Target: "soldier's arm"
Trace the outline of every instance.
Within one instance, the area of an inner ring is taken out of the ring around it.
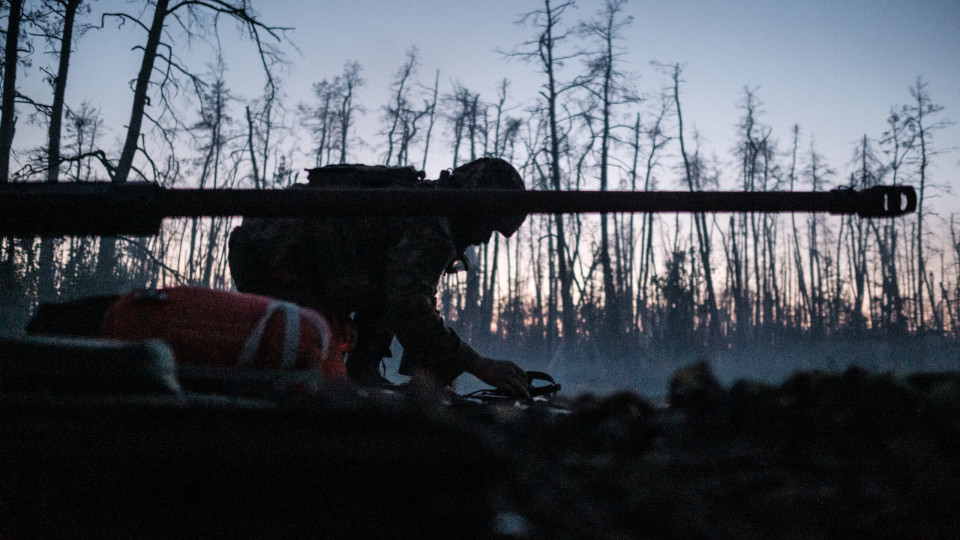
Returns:
[[[526,373],[512,362],[490,359],[480,355],[458,337],[454,331],[446,326],[437,309],[437,286],[443,273],[456,254],[449,229],[439,222],[432,222],[427,219],[414,219],[409,222],[416,225],[408,229],[387,255],[386,298],[387,316],[393,331],[404,348],[405,355],[419,367],[427,370],[444,385],[451,383],[460,373],[468,372],[487,383],[519,396],[528,397]]]
[[[404,348],[405,356],[418,367],[427,370],[443,384],[449,384],[460,374],[475,367],[479,360],[479,355],[458,337],[454,331],[446,326],[437,309],[437,286],[446,267],[456,254],[450,231],[440,219],[428,218],[409,218],[404,221],[403,231],[385,256],[385,305],[387,321],[398,340]]]

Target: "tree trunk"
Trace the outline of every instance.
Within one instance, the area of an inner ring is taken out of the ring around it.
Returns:
[[[924,255],[923,226],[924,211],[923,207],[926,183],[926,173],[928,165],[927,143],[925,130],[924,115],[927,104],[923,98],[922,87],[918,81],[916,94],[917,104],[915,116],[920,146],[919,183],[917,198],[917,214],[916,243],[917,247],[916,264],[916,275],[915,300],[918,311],[918,323],[921,330],[925,328],[925,315],[923,287],[925,282],[926,268]]]
[[[694,214],[694,219],[700,255],[704,273],[705,284],[707,295],[707,308],[710,319],[709,326],[710,340],[718,338],[720,334],[718,309],[714,290],[710,257],[710,251],[705,214]],[[682,114],[679,97],[679,78],[680,70],[679,65],[675,65],[673,73],[674,91],[674,98],[678,123],[678,135],[687,183],[690,191],[698,190],[699,186],[695,186],[690,162],[685,147],[683,132]]]
[[[483,291],[483,295],[481,301],[481,314],[480,335],[485,337],[489,335],[492,324],[494,308],[496,296],[496,282],[498,266],[499,235],[495,235],[493,239],[493,249],[490,259],[486,256],[490,246],[485,246],[485,272],[484,281],[486,286]]]
[[[47,182],[54,183],[59,182],[60,146],[62,122],[66,84],[72,47],[72,37],[76,12],[82,0],[68,0],[65,9],[60,51],[58,72],[54,82],[54,90],[49,129],[47,155],[48,161]],[[44,238],[41,242],[39,262],[38,301],[49,302],[56,298],[56,263],[55,259],[56,241],[51,238]]]
[[[253,142],[253,122],[249,106],[246,106],[245,110],[248,127],[247,140],[248,151],[250,155],[251,165],[253,171],[254,187],[256,189],[260,189],[265,186],[261,185],[256,153]]]
[[[605,330],[609,338],[616,336],[622,331],[621,314],[618,297],[618,293],[614,280],[610,254],[608,222],[608,217],[607,213],[601,213],[600,218],[601,230],[600,259],[603,278],[605,302]],[[608,24],[605,43],[606,47],[602,88],[602,118],[600,168],[600,190],[605,192],[608,188],[608,163],[609,159],[611,102],[611,88],[613,72],[613,54],[611,29]]]
[[[16,122],[15,112],[16,84],[18,53],[18,47],[22,9],[22,0],[9,0],[9,7],[7,33],[5,47],[2,99],[2,115],[0,115],[0,184],[8,182],[10,157]]]
[[[55,79],[48,140],[48,163],[47,182],[58,182],[60,158],[60,145],[62,121],[66,86],[72,47],[72,37],[76,12],[82,0],[68,0],[65,9],[59,61],[58,73]]]
[[[554,22],[550,8],[550,0],[545,0],[549,21],[546,28],[545,43],[546,55],[545,66],[548,77],[548,107],[550,138],[551,184],[552,188],[559,191],[561,187],[559,131],[556,112],[558,95],[554,76],[553,43],[552,31]],[[556,232],[556,243],[557,265],[559,284],[559,291],[562,307],[562,318],[563,334],[565,338],[576,339],[576,319],[575,308],[572,295],[572,281],[571,271],[568,267],[564,223],[561,214],[554,217]]]
[[[125,141],[112,182],[127,182],[131,170],[135,154],[137,150],[146,103],[150,80],[167,13],[168,0],[157,0],[152,23],[150,27],[139,73],[136,82],[132,110]]]
[[[439,70],[436,70],[435,81],[432,100],[429,110],[429,121],[427,130],[425,136],[423,159],[421,169],[425,171],[427,166],[428,153],[432,131],[435,123],[436,115],[436,108],[438,99],[439,77]]]
[[[466,330],[468,339],[472,338],[474,331],[479,325],[480,281],[481,276],[478,267],[478,262],[477,251],[475,246],[470,246],[465,249],[464,253],[468,263],[468,268],[466,274],[464,299],[462,309],[459,318]]]

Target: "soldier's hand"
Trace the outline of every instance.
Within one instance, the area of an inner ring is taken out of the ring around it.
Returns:
[[[481,358],[477,363],[472,374],[484,382],[504,391],[513,396],[529,400],[531,398],[528,391],[528,381],[525,371],[512,362],[485,358]]]

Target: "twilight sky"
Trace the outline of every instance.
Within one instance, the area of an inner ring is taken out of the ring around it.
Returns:
[[[921,75],[934,102],[945,107],[940,119],[960,119],[960,0],[731,0],[711,2],[680,0],[649,2],[630,0],[625,11],[635,19],[625,31],[623,68],[638,75],[639,92],[654,94],[667,80],[649,62],[679,63],[684,67],[682,94],[686,127],[698,129],[705,151],[729,162],[745,86],[755,89],[764,113],[759,120],[772,128],[782,152],[789,146],[791,125],[798,123],[802,130],[801,150],[809,149],[811,135],[839,179],[845,176],[855,143],[864,134],[878,139],[891,108],[911,101],[909,89]],[[295,28],[287,35],[299,50],[289,54],[291,64],[281,77],[289,105],[310,100],[311,83],[338,75],[345,61],[359,61],[366,84],[357,99],[368,111],[357,131],[369,144],[378,144],[379,110],[388,99],[390,83],[411,45],[417,45],[422,56],[417,78],[422,85],[432,85],[435,70],[440,70],[441,94],[458,81],[488,101],[494,101],[500,79],[510,79],[510,100],[519,107],[532,104],[543,78],[536,66],[504,58],[497,50],[512,51],[534,35],[535,28],[514,24],[523,13],[543,7],[541,0],[423,0],[407,2],[366,0],[281,0],[253,2],[265,23]],[[103,31],[89,31],[79,43],[72,66],[67,101],[75,107],[84,98],[103,111],[111,140],[122,138],[132,94],[127,83],[136,76],[141,52],[131,48],[144,41],[144,33],[129,24],[119,30],[110,22]],[[228,85],[237,98],[254,98],[264,82],[258,63],[251,61],[252,46],[239,41],[233,24],[222,24],[220,39],[232,51],[226,56]],[[934,180],[960,191],[960,127],[953,125],[936,134],[934,145],[945,153],[935,159]],[[563,18],[567,26],[592,16],[602,5],[601,0],[582,0]],[[21,91],[35,96],[50,92],[35,69],[20,81]],[[212,58],[208,48],[201,45],[178,53],[201,68]],[[142,4],[103,0],[93,4],[94,13],[105,10],[136,10]],[[434,153],[427,171],[433,177],[446,162]],[[376,147],[358,152],[354,161],[369,161],[380,152]],[[566,75],[580,70],[579,61],[570,61]],[[724,176],[732,188],[733,167]],[[661,184],[660,189],[675,189],[677,184]]]

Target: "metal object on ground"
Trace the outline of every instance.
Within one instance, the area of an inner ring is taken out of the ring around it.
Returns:
[[[8,184],[0,187],[0,235],[150,235],[158,233],[163,218],[216,216],[297,217],[332,215],[504,215],[529,213],[708,212],[828,212],[836,214],[857,214],[862,217],[893,217],[916,211],[917,195],[911,186],[878,186],[859,191],[846,188],[823,192],[695,192],[673,191],[632,192],[608,191],[529,191],[520,193],[510,190],[372,189],[222,190],[161,188],[157,184],[132,182],[122,184],[100,183],[71,183],[60,184],[30,183]]]

